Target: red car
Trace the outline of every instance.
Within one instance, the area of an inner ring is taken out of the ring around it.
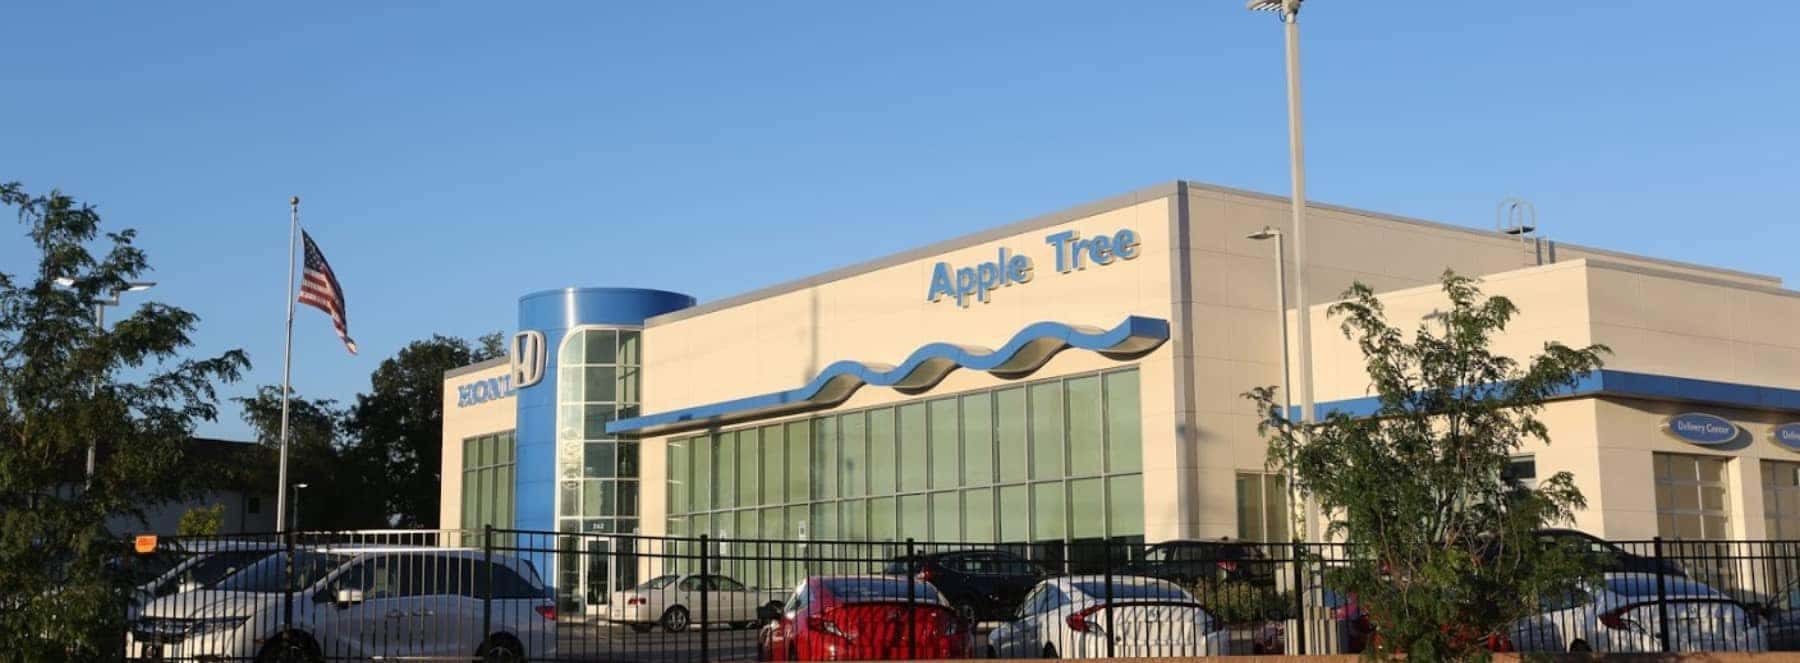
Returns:
[[[759,610],[759,616],[769,623],[761,632],[761,661],[900,660],[970,658],[974,647],[973,622],[956,612],[931,583],[902,577],[880,576],[828,576],[807,578],[779,611],[767,605]]]

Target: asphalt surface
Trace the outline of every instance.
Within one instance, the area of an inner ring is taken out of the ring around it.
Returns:
[[[646,633],[639,633],[627,627],[603,623],[565,623],[559,624],[556,660],[574,662],[677,661],[755,661],[758,656],[758,629],[712,626],[703,633],[696,627],[681,633],[667,633],[658,628]]]

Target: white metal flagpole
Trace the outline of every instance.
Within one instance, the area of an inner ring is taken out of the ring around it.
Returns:
[[[299,196],[290,198],[290,237],[286,303],[286,331],[284,347],[282,393],[282,405],[279,444],[279,461],[277,495],[277,531],[285,531],[289,528],[286,514],[288,483],[288,456],[290,397],[291,389],[290,384],[292,331],[295,308],[294,278],[296,238],[298,233],[298,214]]]

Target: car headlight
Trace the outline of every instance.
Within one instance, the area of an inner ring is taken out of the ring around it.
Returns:
[[[191,632],[194,635],[204,635],[233,630],[248,622],[249,617],[225,617],[223,618],[211,618],[198,620],[193,624]]]

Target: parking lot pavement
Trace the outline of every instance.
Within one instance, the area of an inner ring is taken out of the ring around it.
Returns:
[[[563,622],[558,627],[557,659],[564,661],[602,662],[649,661],[701,661],[702,635],[697,629],[671,634],[658,629],[645,633],[639,633],[626,627],[603,623]],[[722,661],[756,661],[758,630],[715,626],[707,629],[704,637],[708,659]]]

